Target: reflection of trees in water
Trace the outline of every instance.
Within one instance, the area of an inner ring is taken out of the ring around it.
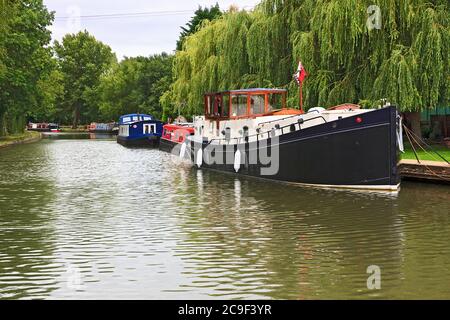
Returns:
[[[46,169],[47,157],[46,148],[41,144],[33,144],[2,151],[0,158],[0,298],[46,297],[57,286],[53,280],[58,272],[57,266],[53,264],[52,259],[54,249],[52,219],[50,205],[54,198],[53,182],[49,173]]]
[[[445,299],[450,298],[450,246],[450,186],[416,183],[403,183],[403,189],[402,200],[399,204],[400,218],[406,227],[404,238],[404,260],[402,273],[404,280],[400,283],[398,290],[405,293],[406,298]]]
[[[207,171],[196,172],[192,170],[190,187],[183,189],[191,203],[179,216],[179,225],[187,240],[178,244],[177,253],[185,262],[193,287],[214,289],[214,294],[223,295],[230,294],[235,297],[262,296],[276,298],[346,297],[357,293],[358,289],[367,293],[366,283],[367,277],[366,270],[369,265],[376,264],[388,268],[392,274],[398,273],[401,261],[402,226],[398,218],[395,198],[365,195],[356,193],[306,189],[288,185],[251,179],[236,179],[229,175]]]

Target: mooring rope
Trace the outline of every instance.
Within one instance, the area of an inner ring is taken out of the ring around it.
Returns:
[[[443,156],[438,152],[430,145],[428,144],[422,139],[418,136],[411,130],[407,128],[407,130],[411,133],[413,137],[415,136],[418,140],[422,141],[423,144],[428,147],[436,154],[448,164],[450,164],[450,162]],[[424,150],[425,152],[427,151],[425,150]],[[419,142],[418,144],[420,145]]]
[[[423,149],[426,153],[432,155],[426,151],[420,144],[411,134],[411,131],[404,125],[406,135],[412,147],[416,158],[419,164],[423,165],[429,172],[440,179],[445,181],[450,182],[450,178],[448,178],[437,173],[433,170],[427,165],[425,163],[421,163],[419,159],[418,155],[411,140],[409,135],[411,135],[411,137],[419,146],[419,147]],[[444,157],[443,159],[448,163],[448,162]],[[426,145],[425,141],[424,144]]]

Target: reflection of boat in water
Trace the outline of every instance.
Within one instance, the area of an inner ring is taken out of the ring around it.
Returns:
[[[160,143],[160,150],[170,152],[177,146],[183,144],[188,136],[194,135],[195,130],[194,129],[193,124],[189,123],[176,123],[174,124],[166,124],[163,128],[163,132]]]
[[[151,115],[141,114],[130,114],[120,117],[119,126],[119,133],[116,141],[123,146],[132,147],[158,147],[163,128],[163,122],[154,119]]]
[[[30,123],[27,125],[27,129],[28,131],[47,132],[59,132],[61,131],[59,125],[60,124],[50,123]]]
[[[205,115],[194,119],[195,135],[185,143],[190,151],[190,155],[197,167],[286,182],[323,187],[378,190],[397,191],[400,185],[400,178],[397,170],[398,150],[398,114],[396,108],[392,106],[379,109],[363,109],[354,105],[344,105],[329,109],[317,108],[310,109],[308,113],[286,108],[286,90],[274,89],[248,89],[205,94]]]
[[[211,170],[191,170],[182,168],[173,171],[173,177],[168,181],[174,193],[191,199],[188,208],[178,215],[177,223],[183,236],[175,251],[182,260],[188,275],[197,281],[186,285],[190,289],[207,288],[219,297],[253,299],[270,298],[274,299],[355,298],[360,294],[359,289],[366,295],[367,266],[381,264],[385,272],[391,274],[401,274],[404,261],[404,222],[397,206],[398,197],[391,197],[377,194],[307,188],[292,188],[288,185],[267,183],[263,180],[247,179],[237,176],[233,179],[223,179],[224,174]],[[188,172],[188,178],[181,181],[179,171]],[[385,278],[387,284],[394,286],[398,280]]]

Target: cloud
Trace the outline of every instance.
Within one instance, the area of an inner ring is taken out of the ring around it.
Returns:
[[[198,6],[208,7],[218,3],[222,9],[227,9],[237,0],[200,0],[194,1],[172,0],[165,1],[123,0],[110,1],[104,0],[43,0],[48,9],[55,12],[56,19],[51,29],[54,40],[61,40],[66,33],[74,33],[86,29],[99,40],[109,45],[116,53],[118,58],[138,56],[139,55],[146,56],[157,53],[174,51],[180,32],[180,27],[186,24]],[[242,8],[250,8],[257,4],[260,0],[240,0],[238,5]],[[143,15],[124,15],[130,13],[154,13]],[[97,15],[112,15],[107,17]],[[112,16],[116,14],[122,15],[122,16]]]

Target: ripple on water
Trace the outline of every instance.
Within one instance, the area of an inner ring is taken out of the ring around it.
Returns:
[[[0,155],[0,299],[75,298],[91,299],[106,298],[165,299],[220,298],[224,299],[405,298],[449,298],[450,230],[449,187],[405,183],[399,197],[349,192],[303,188],[236,177],[219,173],[193,170],[175,158],[155,150],[125,149],[113,141],[73,140],[54,140],[3,150]],[[382,290],[375,293],[366,289],[368,265],[379,265],[382,271]]]

